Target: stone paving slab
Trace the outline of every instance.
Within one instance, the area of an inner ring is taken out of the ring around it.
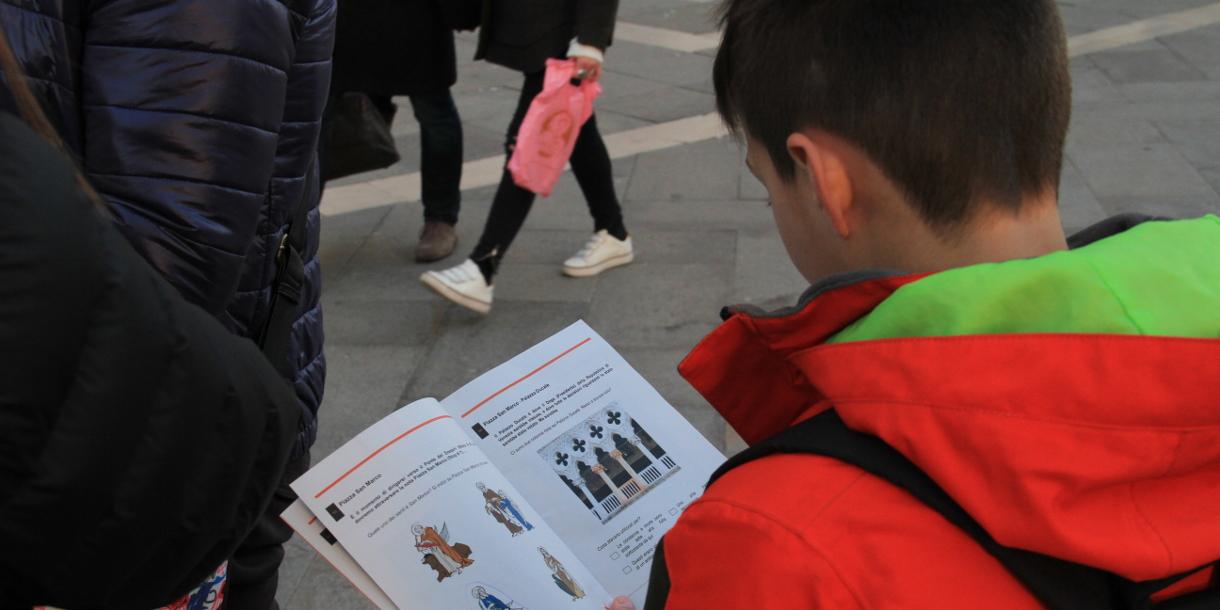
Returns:
[[[316,559],[309,563],[304,572],[299,585],[288,599],[281,601],[281,607],[296,610],[370,610],[374,608],[373,604],[365,598],[325,561]]]
[[[1087,180],[1090,188],[1099,198],[1118,197],[1148,198],[1173,197],[1206,199],[1214,198],[1216,194],[1190,163],[1171,145],[1163,143],[1136,145],[1114,145],[1074,151],[1071,156],[1076,165]]]
[[[1103,219],[1108,215],[1072,160],[1068,158],[1065,163],[1060,182],[1060,211],[1062,223],[1069,234],[1089,226]]]
[[[761,186],[745,169],[738,141],[716,138],[614,161],[615,182],[638,253],[638,263],[594,278],[575,280],[559,275],[559,264],[582,244],[592,225],[577,183],[565,174],[549,199],[539,200],[500,270],[494,311],[486,318],[442,302],[417,282],[424,270],[458,263],[477,240],[495,188],[464,191],[458,255],[437,265],[416,265],[411,255],[422,221],[420,203],[399,202],[325,218],[322,247],[329,376],[314,458],[319,458],[399,405],[425,396],[444,397],[472,378],[580,318],[609,338],[631,363],[715,445],[732,454],[744,444],[677,373],[676,366],[694,344],[717,325],[721,305],[747,302],[771,309],[793,303],[807,285],[787,260]],[[1131,211],[1179,217],[1220,212],[1220,23],[1072,59],[1074,114],[1060,190],[1063,223],[1071,232],[1112,214]],[[713,111],[710,83],[711,49],[689,54],[623,41],[611,49],[599,112],[603,132],[609,134]],[[458,39],[461,79],[453,91],[465,120],[467,160],[501,154],[503,133],[519,92],[520,75],[472,60],[475,37],[464,33]],[[367,608],[371,606],[298,540],[289,544],[278,598],[285,610]],[[1060,0],[1069,34],[1077,35],[1215,3],[1211,0]],[[696,34],[710,32],[713,3],[684,0],[621,0],[620,18],[627,22]],[[418,133],[406,99],[400,99],[401,110],[393,126],[404,160],[390,169],[346,179],[347,184],[418,171]]]
[[[629,226],[644,226],[660,228],[684,228],[692,226],[692,218],[697,218],[699,227],[704,229],[723,228],[738,230],[757,229],[774,231],[773,221],[769,210],[763,201],[716,200],[706,201],[685,200],[628,200],[624,207]]]
[[[672,200],[697,199],[701,200],[738,199],[743,155],[732,139],[720,139],[641,155],[638,165],[627,192],[627,199]]]
[[[648,11],[632,15],[630,20],[644,25],[697,34],[709,32],[716,30],[714,13],[717,3],[686,3],[680,5],[659,7]]]
[[[1196,168],[1211,169],[1220,167],[1220,118],[1213,119],[1177,120],[1164,120],[1155,122],[1155,126],[1175,148],[1180,153]]]
[[[772,229],[741,231],[737,236],[737,251],[732,294],[729,303],[745,303],[757,305],[778,302],[785,305],[794,303],[807,285],[802,276],[789,261],[785,250]]]
[[[1168,48],[1172,50],[1179,56],[1203,72],[1211,79],[1220,78],[1220,55],[1216,51],[1217,46],[1220,42],[1220,25],[1192,31],[1164,38],[1162,42]]]
[[[1079,57],[1072,60],[1070,68],[1073,86],[1073,104],[1111,102],[1120,102],[1126,100],[1116,86],[1112,83],[1101,69],[1088,57]]]
[[[1168,82],[1197,81],[1205,77],[1204,73],[1168,49],[1157,49],[1153,50],[1129,50],[1115,51],[1094,55],[1092,59],[1109,77],[1112,82],[1119,84],[1147,82]]]
[[[589,306],[584,303],[552,302],[500,302],[487,317],[454,307],[446,307],[438,325],[445,330],[432,341],[414,374],[400,378],[399,404],[403,404],[428,396],[443,398],[479,375],[587,315]]]
[[[679,349],[692,347],[718,323],[717,313],[722,306],[729,302],[732,292],[732,264],[705,264],[638,263],[628,268],[617,269],[601,278],[586,321],[595,329],[612,338],[615,347],[663,347]]]
[[[328,380],[327,397],[331,404],[343,405],[342,409],[327,409],[320,412],[319,435],[313,450],[313,459],[317,461],[328,455],[345,442],[398,407],[403,387],[413,371],[418,369],[426,353],[424,345],[348,345],[327,343]]]
[[[712,60],[706,56],[681,52],[628,42],[619,42],[612,47],[612,55],[607,58],[607,66],[616,73],[642,78],[673,86],[695,88],[706,93],[710,93],[711,72]]]

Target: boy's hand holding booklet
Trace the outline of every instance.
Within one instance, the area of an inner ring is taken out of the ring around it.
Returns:
[[[429,397],[409,404],[365,430],[292,484],[300,499],[283,514],[284,519],[379,608],[407,610],[432,609],[510,610],[601,609],[614,595],[627,593],[642,606],[655,545],[684,507],[697,498],[723,457],[587,324],[580,321],[480,377],[440,402]]]

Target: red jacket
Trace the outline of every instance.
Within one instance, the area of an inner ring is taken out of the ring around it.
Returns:
[[[1001,543],[1101,568],[1140,581],[1192,570],[1220,559],[1220,299],[1220,218],[1178,223],[1149,223],[1081,250],[1032,259],[918,276],[875,279],[827,290],[785,317],[768,317],[736,312],[689,355],[679,370],[748,442],[756,442],[827,408],[835,408],[851,428],[878,436],[921,467]],[[740,608],[758,609],[857,608],[1035,610],[1040,604],[972,539],[905,492],[856,468],[816,455],[781,455],[750,462],[726,474],[684,513],[662,542],[670,584],[667,609]],[[1203,570],[1162,595],[1207,587],[1212,570]]]

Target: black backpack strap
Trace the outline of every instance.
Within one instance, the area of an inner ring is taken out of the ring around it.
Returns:
[[[276,251],[276,274],[271,287],[272,294],[268,312],[258,343],[263,353],[284,378],[292,380],[296,373],[296,366],[291,354],[293,325],[299,314],[305,283],[304,258],[307,230],[307,219],[310,207],[307,203],[307,196],[298,202],[287,229],[281,237]]]
[[[649,578],[646,599],[642,610],[663,610],[667,604],[671,583],[668,572],[664,548],[664,536],[658,543],[655,550]]]
[[[906,491],[967,534],[994,557],[1042,603],[1051,610],[1103,610],[1152,608],[1149,598],[1152,594],[1197,571],[1160,580],[1137,583],[1099,569],[1032,552],[1001,545],[932,479],[911,461],[877,437],[851,430],[832,408],[734,456],[712,475],[709,486],[730,470],[751,461],[775,454],[802,453],[821,455],[855,466]],[[1173,600],[1174,603],[1200,603],[1208,605],[1171,606],[1176,609],[1220,608],[1220,590],[1214,590]]]

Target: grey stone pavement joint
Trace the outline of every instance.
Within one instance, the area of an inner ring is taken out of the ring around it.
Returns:
[[[743,445],[718,415],[677,375],[676,364],[717,321],[720,306],[736,301],[776,307],[791,303],[806,285],[788,261],[774,228],[763,188],[744,170],[741,151],[733,139],[670,134],[681,139],[658,149],[629,140],[632,131],[683,119],[686,132],[697,132],[714,110],[710,86],[711,49],[688,52],[648,43],[647,38],[680,32],[672,46],[714,39],[713,2],[684,0],[622,0],[621,21],[641,26],[611,47],[598,118],[608,139],[638,147],[614,160],[615,183],[639,254],[636,264],[578,281],[560,276],[559,263],[582,244],[592,228],[582,195],[571,175],[563,177],[550,199],[540,199],[501,268],[494,311],[485,318],[444,303],[419,285],[417,278],[428,267],[412,262],[412,248],[423,221],[415,193],[368,190],[370,204],[325,217],[321,250],[329,373],[315,460],[402,404],[426,396],[443,397],[470,379],[578,319],[588,320],[714,444],[731,454]],[[1076,45],[1097,45],[1130,23],[1145,20],[1157,36],[1080,55],[1071,61],[1075,106],[1060,191],[1064,227],[1073,231],[1117,212],[1139,211],[1176,216],[1220,213],[1220,24],[1206,19],[1215,3],[1201,0],[1060,0],[1066,26]],[[503,134],[518,95],[519,75],[464,58],[455,95],[464,119],[467,160],[492,159],[485,170],[498,175]],[[279,601],[286,610],[372,608],[324,561],[294,538],[282,569]],[[400,99],[403,109],[393,127],[404,160],[399,165],[330,185],[359,185],[418,172],[419,140],[407,99]],[[485,185],[464,191],[459,252],[442,265],[457,264],[478,238],[495,186]],[[459,57],[473,56],[473,37],[459,39]]]

